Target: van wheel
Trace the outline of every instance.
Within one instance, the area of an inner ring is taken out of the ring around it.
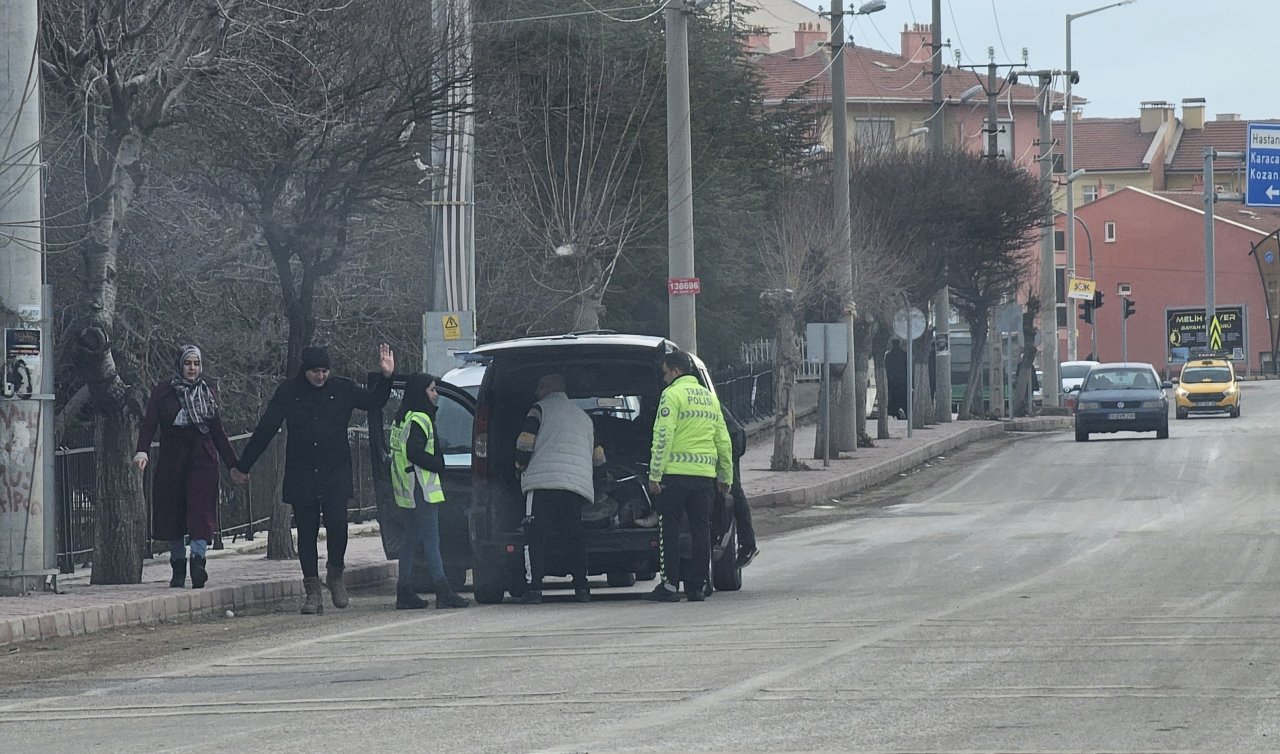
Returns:
[[[712,566],[713,583],[716,590],[723,591],[739,591],[742,587],[742,569],[737,566],[738,538],[736,529],[725,547],[719,560],[715,561]]]
[[[1166,420],[1166,423],[1156,431],[1156,435],[1157,439],[1168,439],[1169,435],[1169,428]]]
[[[504,596],[504,589],[497,570],[477,566],[473,571],[473,594],[477,602],[483,604],[493,604],[502,603]]]
[[[1186,409],[1178,408],[1175,413],[1176,419],[1182,420],[1188,418],[1189,413]]]
[[[1078,442],[1085,442],[1089,440],[1089,432],[1082,430],[1079,426],[1075,430],[1075,440]]]
[[[629,587],[634,586],[637,580],[636,574],[629,572],[609,572],[607,575],[607,584],[611,587]]]
[[[1239,418],[1241,414],[1239,406],[1235,406],[1230,413],[1230,418]]]
[[[646,571],[642,572],[637,572],[634,574],[637,581],[643,581],[645,582],[654,580],[657,576],[657,573],[652,571]]]

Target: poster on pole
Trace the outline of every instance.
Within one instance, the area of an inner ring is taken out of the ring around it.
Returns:
[[[41,331],[37,329],[5,329],[5,358],[3,368],[3,373],[0,377],[0,397],[26,399],[33,395],[40,380],[42,355],[41,350]]]

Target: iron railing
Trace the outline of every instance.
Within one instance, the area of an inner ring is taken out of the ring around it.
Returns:
[[[64,448],[55,451],[56,504],[58,511],[58,560],[61,573],[72,573],[77,565],[84,567],[90,564],[93,553],[96,486],[96,451],[94,447]],[[221,473],[217,511],[218,528],[210,548],[223,549],[223,539],[252,541],[257,534],[268,530],[283,476],[284,444],[282,439],[273,443],[255,465],[250,482],[244,485],[234,485],[225,471]],[[348,520],[357,523],[377,518],[368,448],[368,429],[354,426],[348,430],[355,483],[352,499],[348,502]],[[150,465],[144,475],[143,489],[146,502],[146,533],[149,538],[151,529],[150,506],[152,470]],[[228,438],[240,453],[251,435],[247,433]],[[167,547],[166,543],[156,543],[143,549],[148,558]]]

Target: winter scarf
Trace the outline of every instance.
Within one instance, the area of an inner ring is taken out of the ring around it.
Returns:
[[[182,374],[182,364],[191,354],[199,357],[203,368],[203,359],[200,349],[193,345],[184,345],[178,361],[178,375],[170,382],[182,409],[174,420],[175,426],[194,426],[202,433],[209,433],[208,423],[217,416],[217,405],[210,389],[201,375],[193,381],[187,381]]]

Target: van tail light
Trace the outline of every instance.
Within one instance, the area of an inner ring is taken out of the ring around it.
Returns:
[[[472,476],[474,480],[487,480],[489,461],[487,452],[488,426],[488,407],[482,403],[477,407],[473,429],[472,466]]]

